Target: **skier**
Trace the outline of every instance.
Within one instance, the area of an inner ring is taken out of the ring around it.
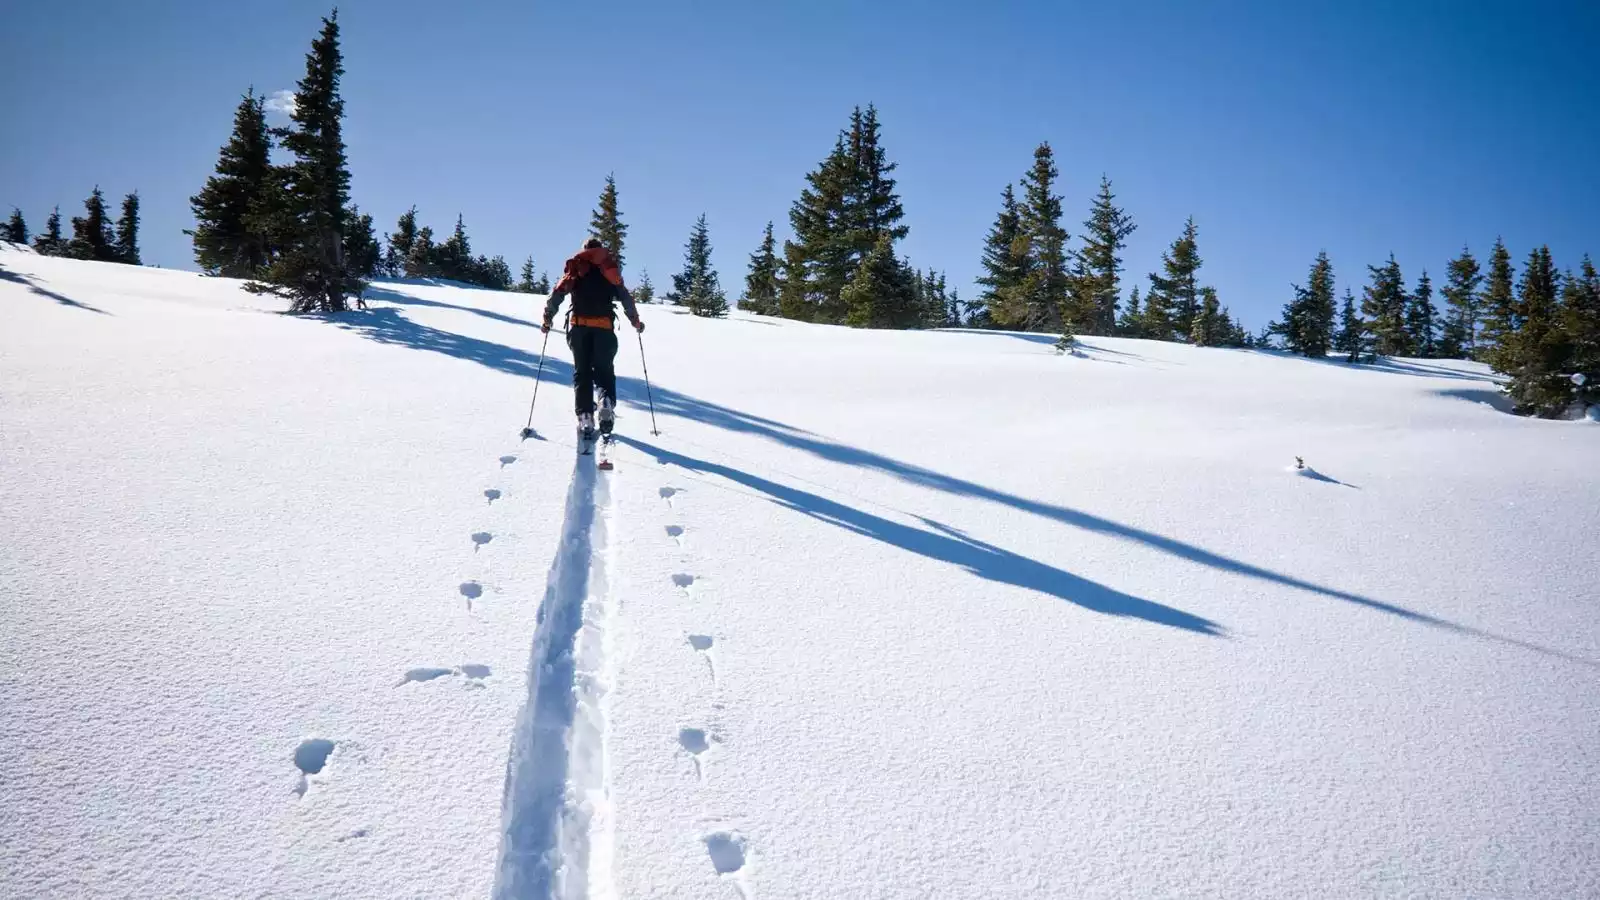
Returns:
[[[598,432],[608,440],[614,425],[616,390],[614,359],[618,349],[618,340],[614,332],[615,319],[614,300],[621,300],[627,318],[636,331],[642,332],[644,327],[614,259],[598,238],[589,238],[582,250],[565,263],[564,274],[555,286],[545,307],[541,331],[547,335],[563,299],[570,294],[572,303],[567,332],[567,341],[574,358],[575,410],[581,437],[588,442],[594,440],[596,432],[594,389],[600,390]]]

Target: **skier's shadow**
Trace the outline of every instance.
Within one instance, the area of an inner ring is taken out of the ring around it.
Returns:
[[[1137,619],[1207,635],[1220,636],[1226,633],[1218,623],[1173,607],[1139,598],[977,539],[933,520],[919,517],[930,531],[893,521],[790,486],[785,485],[724,465],[702,460],[621,435],[617,440],[655,457],[660,462],[705,475],[713,475],[761,493],[780,506],[861,535],[928,558],[960,566],[978,577],[1050,595],[1095,612]]]

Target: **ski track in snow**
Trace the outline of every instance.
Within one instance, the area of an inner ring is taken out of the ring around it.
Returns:
[[[605,758],[605,703],[610,684],[607,621],[613,606],[608,578],[614,551],[609,532],[614,511],[607,476],[600,477],[592,457],[578,458],[568,493],[559,547],[549,574],[529,664],[528,693],[513,735],[503,799],[501,843],[494,898],[548,898],[604,900],[616,896],[612,883],[611,808]]]

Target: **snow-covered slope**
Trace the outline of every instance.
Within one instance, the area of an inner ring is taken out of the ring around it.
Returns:
[[[652,435],[638,344],[624,334],[617,471],[600,475],[572,452],[568,353],[554,336],[534,417],[539,439],[519,441],[539,356],[537,298],[439,286],[379,284],[367,310],[324,321],[286,317],[226,279],[39,257],[0,251],[0,731],[10,760],[0,784],[0,895],[99,897],[1342,897],[1572,897],[1600,895],[1599,426],[1506,416],[1481,367],[1422,360],[1359,368],[1263,354],[1090,337],[1082,359],[1054,355],[1047,338],[1001,333],[871,333],[748,317],[703,322],[662,307],[643,311],[659,435]]]

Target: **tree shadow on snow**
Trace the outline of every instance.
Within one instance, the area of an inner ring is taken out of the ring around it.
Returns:
[[[1439,396],[1463,400],[1487,405],[1498,411],[1509,414],[1513,412],[1513,402],[1502,391],[1483,388],[1456,388],[1434,391]]]
[[[1047,594],[1101,614],[1138,619],[1208,635],[1222,635],[1222,627],[1212,621],[1159,603],[1138,598],[971,537],[958,530],[923,517],[918,517],[931,531],[903,524],[721,464],[705,461],[621,435],[617,440],[653,456],[660,462],[705,475],[714,475],[761,493],[779,506],[921,556],[958,566],[981,578]]]
[[[952,495],[984,500],[1068,526],[1130,542],[1199,565],[1349,603],[1414,622],[1543,653],[1599,669],[1600,664],[1550,648],[1483,631],[1399,606],[1277,572],[1163,535],[1078,510],[1017,495],[849,445],[774,420],[736,410],[656,385],[653,393],[655,411],[729,431],[757,435],[837,464],[881,472],[906,482]],[[977,541],[958,547],[929,543],[927,533],[879,519],[766,481],[800,508],[813,497],[812,509],[837,513],[838,524],[910,549],[921,547],[937,558],[954,558],[975,571],[994,572],[997,568],[1017,573],[1021,583],[1088,586],[1089,605],[1116,606],[1123,594]],[[533,377],[539,366],[538,354],[412,322],[395,307],[325,316],[339,326],[375,341],[455,356],[516,376]],[[643,380],[618,375],[618,399],[643,409],[647,398]],[[546,356],[543,377],[571,383],[572,365],[556,356]],[[1181,620],[1189,614],[1129,597],[1130,609],[1148,603],[1154,621],[1160,610],[1169,610]],[[726,468],[684,457],[685,461],[720,471]]]
[[[406,306],[416,306],[445,309],[469,313],[504,323],[529,327],[536,329],[540,326],[537,322],[478,308],[425,299],[398,292],[388,288],[370,284],[363,294],[366,299],[380,300]],[[537,306],[542,308],[543,303],[538,301]],[[528,295],[533,302],[533,295]]]
[[[0,265],[0,281],[5,281],[23,285],[31,292],[51,299],[63,305],[104,315],[111,315],[109,312],[71,298],[42,286],[39,279],[32,276],[14,272]]]

